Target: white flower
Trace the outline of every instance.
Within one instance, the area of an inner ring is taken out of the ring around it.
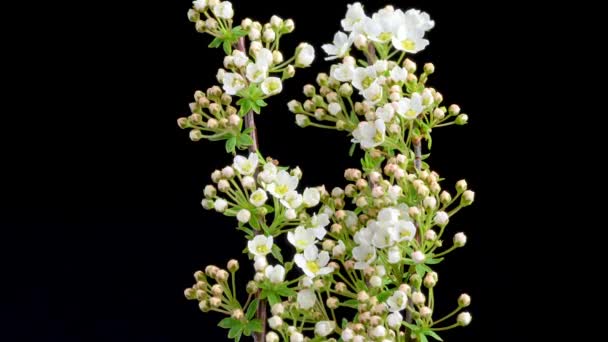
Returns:
[[[287,235],[287,238],[290,243],[295,246],[297,250],[301,251],[314,244],[316,239],[315,240],[315,235],[313,229],[307,229],[302,226],[298,226],[293,232],[289,231]]]
[[[262,90],[264,94],[269,96],[279,94],[282,90],[282,82],[280,78],[276,77],[268,77],[262,82],[261,87]]]
[[[374,68],[378,74],[384,73],[384,72],[388,70],[388,61],[386,60],[377,60],[373,65]]]
[[[197,11],[202,12],[206,9],[207,5],[207,0],[195,0],[197,1],[193,1],[193,6]]]
[[[277,266],[270,266],[266,267],[265,272],[266,277],[268,278],[270,282],[275,284],[283,282],[285,278],[285,269],[284,267],[280,265],[275,265]]]
[[[298,178],[295,176],[291,176],[286,170],[282,170],[278,172],[275,181],[267,186],[267,190],[274,196],[279,199],[286,195],[289,191],[293,190],[297,187],[298,183]]]
[[[215,201],[214,205],[214,209],[218,212],[224,212],[227,208],[228,204],[226,200],[219,198]]]
[[[401,324],[403,320],[403,316],[397,311],[398,312],[393,312],[387,316],[387,322],[389,326],[390,327],[394,329],[398,328]]]
[[[414,224],[410,221],[401,220],[397,222],[396,227],[398,236],[397,241],[401,242],[404,241],[412,241],[416,233],[416,228]]]
[[[328,105],[328,111],[330,114],[335,116],[336,115],[342,111],[342,109],[339,103],[335,102],[333,102]]]
[[[263,48],[257,51],[256,50],[255,56],[256,64],[257,64],[263,67],[268,68],[273,64],[274,57],[273,56],[273,52],[266,48]]]
[[[314,213],[308,225],[314,233],[316,238],[320,240],[323,239],[327,232],[325,228],[323,228],[329,224],[329,219],[328,214],[323,213],[318,215]]]
[[[280,328],[283,323],[283,321],[280,317],[275,315],[268,319],[268,324],[271,328],[277,330],[275,329]]]
[[[468,312],[461,312],[457,317],[457,321],[461,326],[465,326],[469,325],[472,319],[472,317],[470,313]]]
[[[428,40],[423,38],[424,34],[424,31],[418,29],[401,26],[396,33],[392,38],[392,43],[395,49],[411,53],[416,53],[422,50],[429,44]]]
[[[449,221],[449,215],[444,211],[438,211],[435,216],[434,219],[434,223],[440,226],[446,226]]]
[[[357,128],[353,132],[353,137],[352,142],[359,143],[363,149],[368,149],[379,145],[383,143],[385,138],[386,127],[384,121],[378,118],[374,123],[370,123],[365,121],[360,122]]]
[[[353,41],[344,33],[339,31],[334,35],[333,44],[323,44],[322,49],[329,55],[324,60],[331,60],[343,57],[347,54],[350,47]]]
[[[386,302],[388,306],[388,308],[390,312],[396,312],[404,310],[407,304],[407,295],[404,291],[396,290],[392,296],[388,298]]]
[[[234,13],[233,6],[232,8],[232,3],[228,1],[223,1],[213,7],[213,13],[218,17],[224,19],[230,19],[233,17]]]
[[[298,67],[307,67],[311,65],[315,57],[315,52],[313,46],[307,43],[302,43],[298,46],[295,65]]]
[[[273,182],[276,178],[278,171],[277,167],[274,164],[270,163],[266,163],[264,166],[263,170],[259,175],[260,179],[265,183],[268,184]]]
[[[258,161],[259,161],[257,153],[250,153],[247,159],[246,157],[239,155],[235,156],[233,162],[233,166],[240,174],[244,176],[248,176],[253,175],[258,165]]]
[[[290,209],[294,209],[299,208],[303,201],[303,196],[295,191],[296,190],[291,190],[286,193],[284,197],[280,200],[282,204],[286,207]]]
[[[369,87],[363,90],[362,94],[365,99],[373,104],[375,104],[382,100],[383,88],[377,83],[379,82],[373,82]]]
[[[249,61],[249,59],[247,55],[243,52],[235,49],[232,54],[234,58],[234,62],[235,66],[240,67],[238,68],[245,66]]]
[[[376,69],[372,66],[364,68],[360,67],[355,68],[352,78],[352,83],[355,88],[359,90],[363,90],[368,88],[373,84],[377,77]]]
[[[395,264],[400,262],[401,260],[401,251],[399,247],[398,246],[394,246],[394,247],[389,248],[387,258],[389,263],[391,264]]]
[[[268,67],[266,65],[258,63],[249,63],[246,68],[246,76],[248,80],[254,83],[259,83],[265,80],[267,76],[268,71]]]
[[[418,264],[422,263],[425,259],[425,256],[423,252],[421,251],[414,251],[411,256],[413,261],[417,264]]]
[[[338,258],[344,255],[346,251],[346,247],[343,241],[342,240],[338,240],[338,244],[333,247],[332,251],[332,255],[334,258]]]
[[[299,308],[304,309],[309,309],[313,307],[316,301],[316,297],[314,291],[310,289],[304,289],[300,291],[299,291],[297,295],[297,303]]]
[[[397,107],[396,112],[403,117],[407,119],[413,120],[422,112],[424,108],[422,104],[422,96],[418,93],[413,93],[410,98],[405,97],[401,99],[401,100],[397,102]]]
[[[333,321],[320,321],[315,324],[315,329],[314,327],[315,334],[323,337],[327,336],[332,333],[336,326],[336,323]]]
[[[349,4],[345,18],[345,19],[341,20],[341,24],[344,30],[348,32],[353,31],[355,25],[361,21],[362,19],[366,17],[364,10],[361,4],[358,2],[353,4]]]
[[[353,248],[352,252],[353,256],[356,261],[355,265],[355,269],[364,269],[368,267],[376,258],[376,249],[372,246],[364,242],[359,245]]]
[[[226,72],[223,76],[223,80],[222,81],[223,85],[222,87],[227,94],[231,95],[235,95],[240,90],[244,88],[246,83],[242,76],[239,74]]]
[[[339,64],[335,64],[331,66],[330,76],[341,82],[350,82],[353,78],[355,67],[352,65],[344,63]]]
[[[319,253],[318,248],[314,244],[309,246],[305,249],[303,254],[295,254],[294,259],[295,263],[302,269],[307,276],[312,277],[328,274],[332,272],[334,268],[326,267],[329,261],[329,255],[327,251],[323,251]]]
[[[249,220],[251,216],[251,214],[249,210],[245,209],[241,209],[237,214],[237,220],[242,223],[247,223]]]
[[[381,40],[379,38],[382,32],[382,28],[380,24],[376,21],[366,16],[357,26],[354,30],[361,30],[370,40],[379,41]]]
[[[392,79],[396,82],[405,82],[408,74],[406,69],[398,66],[396,66],[391,70],[390,75],[391,79]]]
[[[254,206],[259,207],[263,205],[264,205],[268,198],[267,194],[265,193],[267,192],[262,189],[256,189],[250,196],[250,201]]]
[[[347,328],[343,330],[341,336],[343,340],[348,342],[349,341],[353,340],[354,336],[354,332],[352,329],[348,328]]]
[[[263,235],[256,235],[252,240],[248,241],[248,251],[256,256],[264,256],[270,253],[272,249],[273,243],[273,237],[271,236],[267,237]]]
[[[387,104],[383,106],[376,109],[376,113],[377,117],[381,119],[386,123],[390,122],[394,116],[395,110],[391,104]]]
[[[431,20],[429,14],[416,9],[409,9],[405,14],[405,18],[407,22],[408,26],[413,27],[420,30],[427,31],[433,28],[435,24],[433,20]]]
[[[388,6],[382,9],[381,9],[372,16],[372,20],[380,26],[380,32],[377,37],[370,37],[373,39],[384,43],[390,41],[392,37],[403,24],[404,22],[404,13],[400,10],[394,10],[394,8]]]
[[[385,248],[393,245],[397,238],[397,233],[394,228],[383,225],[382,226],[378,226],[376,230],[372,239],[372,244],[377,248]]]
[[[316,206],[320,201],[320,195],[321,197],[319,190],[316,188],[306,188],[303,193],[303,200],[305,205],[310,208]]]

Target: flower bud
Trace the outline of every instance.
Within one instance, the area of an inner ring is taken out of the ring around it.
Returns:
[[[326,73],[319,73],[316,79],[317,84],[320,86],[327,86],[329,77]]]
[[[369,296],[367,292],[365,291],[360,291],[357,295],[357,300],[360,302],[364,303],[368,301],[369,300]]]
[[[219,125],[217,120],[213,118],[212,118],[207,121],[207,127],[210,129],[214,129],[218,127],[218,125]]]
[[[269,28],[263,31],[263,41],[266,43],[270,43],[274,41],[276,37],[276,35],[275,31]]]
[[[289,111],[296,114],[302,112],[303,108],[301,103],[295,100],[290,100],[292,101],[288,102],[288,107]]]
[[[345,83],[341,85],[338,91],[341,97],[349,97],[352,95],[353,91],[353,90],[352,86],[348,83]]]
[[[415,63],[411,60],[408,58],[407,57],[403,63],[404,68],[408,71],[408,74],[411,74],[415,72],[416,70],[416,63]]]
[[[371,286],[375,288],[382,286],[382,279],[378,276],[372,276],[369,281],[370,285]]]
[[[429,75],[434,73],[435,69],[434,65],[431,63],[426,63],[423,68],[424,72],[424,73],[429,74]]]
[[[445,112],[441,109],[440,108],[436,108],[433,112],[433,118],[438,120],[442,120],[445,116]]]
[[[275,303],[271,308],[271,313],[276,316],[281,316],[284,312],[285,309],[282,303]]]
[[[457,115],[459,114],[461,109],[460,108],[458,105],[455,104],[451,104],[448,109],[448,113],[451,115]]]
[[[336,309],[338,308],[339,300],[337,297],[330,297],[326,300],[326,304],[328,308],[332,309]]]
[[[225,192],[229,190],[230,189],[230,185],[228,181],[225,179],[220,179],[218,183],[218,190],[221,192]]]
[[[192,129],[189,133],[189,137],[191,140],[196,142],[197,141],[201,140],[203,137],[203,135],[200,130],[196,129]]]
[[[459,114],[456,119],[455,122],[457,125],[463,125],[467,124],[468,120],[468,115],[466,114]]]
[[[261,37],[261,33],[259,29],[251,27],[249,31],[248,36],[251,41],[258,41]]]
[[[453,240],[454,245],[457,247],[462,247],[466,245],[467,239],[466,235],[464,233],[460,232],[456,234],[455,233]]]
[[[424,306],[420,308],[419,312],[422,318],[427,318],[431,317],[432,313],[432,311],[429,307],[425,306]]]
[[[438,280],[438,274],[435,272],[429,272],[431,273],[427,273],[424,279],[423,283],[425,287],[429,288],[433,288],[436,284]]]
[[[474,201],[475,194],[474,192],[470,190],[466,190],[462,195],[461,201],[462,205],[467,206],[473,203]]]
[[[209,303],[211,306],[216,308],[220,306],[222,301],[221,300],[220,298],[216,297],[212,297],[209,299]]]
[[[435,231],[431,229],[425,233],[425,239],[429,241],[435,241],[437,239],[437,235]]]
[[[189,300],[195,300],[197,299],[196,292],[193,288],[187,288],[184,292],[184,296]]]
[[[414,251],[411,256],[413,261],[417,264],[418,264],[422,263],[425,259],[426,258],[423,252],[421,251]]]
[[[309,125],[310,124],[310,120],[308,116],[301,114],[297,114],[296,117],[296,123],[298,126],[303,128]]]
[[[422,305],[424,304],[426,300],[425,296],[422,292],[416,291],[411,294],[412,302],[416,305]]]
[[[267,333],[265,339],[266,342],[279,342],[280,340],[280,339],[277,333],[273,331],[271,331]]]
[[[450,194],[446,191],[442,191],[440,195],[440,199],[441,203],[446,205],[451,202],[452,198]]]
[[[362,50],[367,50],[368,46],[368,42],[366,37],[362,34],[357,34],[354,39],[354,44],[357,49]]]
[[[433,196],[428,196],[424,198],[423,203],[424,207],[431,210],[436,208],[437,202],[436,198]]]
[[[470,313],[466,312],[460,312],[462,313],[458,314],[457,319],[458,324],[462,326],[466,326],[469,325],[472,319],[472,317]]]
[[[204,33],[206,30],[206,22],[202,20],[199,20],[195,22],[195,30],[200,33]]]
[[[246,223],[249,222],[251,215],[250,211],[246,209],[241,209],[237,214],[237,220],[242,223]]]
[[[258,290],[258,286],[255,281],[250,281],[247,283],[246,290],[248,294],[255,294]]]
[[[189,9],[187,15],[189,21],[192,22],[196,23],[197,22],[200,20],[200,14],[197,10],[193,9]]]
[[[279,28],[283,26],[283,19],[275,15],[273,15],[270,20],[270,23],[273,28],[278,30]]]
[[[288,19],[284,21],[283,27],[286,33],[292,33],[295,28],[295,24],[293,20],[292,19]]]
[[[347,288],[345,283],[341,282],[337,282],[334,287],[337,293],[341,294],[342,293],[346,292]]]
[[[207,30],[212,31],[216,31],[218,28],[218,21],[212,18],[208,18],[205,22],[205,26]]]
[[[216,280],[219,282],[225,282],[228,278],[228,272],[225,270],[221,269],[217,272],[216,276]]]
[[[458,299],[458,303],[459,307],[463,307],[461,308],[467,307],[470,305],[471,301],[471,299],[469,295],[467,294],[461,294]]]
[[[227,209],[228,204],[226,200],[219,198],[215,201],[214,206],[214,208],[217,212],[222,213]]]
[[[199,302],[199,309],[204,312],[208,312],[210,309],[209,302],[206,300],[204,300]]]
[[[271,328],[277,330],[283,325],[283,321],[281,318],[281,317],[275,315],[268,319],[268,323],[270,327]]]
[[[248,18],[244,18],[241,22],[241,26],[244,30],[248,30],[251,27],[252,23],[252,19]]]
[[[447,225],[449,221],[449,215],[444,211],[439,211],[435,214],[434,221],[434,222],[436,225],[443,226]]]

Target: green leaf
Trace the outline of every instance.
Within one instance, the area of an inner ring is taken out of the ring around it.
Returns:
[[[437,259],[431,258],[427,259],[425,262],[425,263],[430,265],[435,264],[437,264],[444,260],[444,258],[442,257]]]
[[[260,229],[260,225],[256,216],[254,215],[252,215],[249,221],[249,223],[252,227],[254,230],[259,231]]]
[[[223,39],[219,37],[215,37],[212,42],[207,46],[211,48],[216,48],[220,46],[222,44],[223,40]]]
[[[288,297],[297,295],[297,293],[293,290],[285,286],[284,286],[276,289],[276,293],[284,297]]]
[[[377,296],[379,302],[383,302],[391,296],[392,292],[391,290],[388,290],[383,292],[378,295]]]
[[[418,334],[419,340],[421,342],[428,342],[428,338],[427,340],[426,335],[422,334],[420,334],[419,336]]]
[[[226,317],[228,318],[225,318],[218,323],[218,327],[219,326],[226,329],[230,329],[236,326],[240,326],[241,324],[242,323],[238,320],[231,317]]]
[[[282,265],[283,262],[283,258],[281,254],[281,251],[280,247],[275,244],[273,244],[272,249],[272,254],[274,258],[278,260]]]
[[[347,306],[356,309],[358,308],[358,304],[359,302],[355,299],[350,299],[341,303],[342,306]]]
[[[432,337],[436,340],[440,341],[444,341],[443,340],[438,334],[431,330],[428,330],[423,333],[425,334]]]
[[[253,320],[252,320],[247,323],[247,326],[251,331],[256,332],[262,332],[263,330],[263,328],[261,320],[257,319]]]
[[[246,312],[246,316],[247,320],[249,320],[254,317],[258,307],[259,299],[254,299],[249,305]]]
[[[232,54],[232,40],[230,39],[225,39],[223,43],[223,49],[227,56]]]
[[[239,337],[242,333],[243,326],[241,325],[237,325],[239,326],[233,326],[230,330],[228,334],[228,337],[231,338],[236,338],[238,334]]]
[[[273,292],[269,292],[268,295],[268,300],[271,306],[273,305],[281,302],[280,298]]]
[[[425,269],[423,264],[419,264],[415,266],[416,272],[421,278],[423,278],[426,270]]]
[[[286,273],[288,273],[293,267],[294,263],[292,262],[288,262],[284,265]]]
[[[368,64],[365,60],[359,59],[356,61],[363,66],[368,66]]]
[[[233,136],[227,140],[226,141],[225,148],[227,153],[231,153],[235,152],[236,142],[236,138],[237,137]]]
[[[238,146],[241,147],[247,147],[253,145],[253,140],[249,134],[240,134],[238,138]]]
[[[258,106],[263,107],[267,106],[267,104],[263,99],[259,99],[254,102],[258,105]]]
[[[342,319],[341,328],[344,330],[347,326],[348,322],[349,321],[345,318]]]

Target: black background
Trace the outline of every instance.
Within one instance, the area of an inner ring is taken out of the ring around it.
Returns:
[[[183,289],[192,283],[192,273],[208,264],[222,265],[235,256],[248,268],[241,251],[246,244],[229,219],[201,209],[202,190],[212,171],[231,162],[220,143],[192,143],[174,120],[187,114],[193,91],[215,85],[215,73],[223,58],[222,51],[208,49],[209,36],[198,34],[186,17],[190,1],[168,1],[160,3],[54,5],[52,14],[41,21],[27,21],[27,39],[12,35],[11,43],[25,56],[5,97],[15,100],[2,136],[4,141],[0,247],[4,290],[1,296],[0,341],[223,341],[226,331],[215,327],[220,315],[200,313],[195,303],[184,300]],[[518,109],[511,105],[517,90],[513,78],[522,75],[522,58],[534,64],[532,55],[521,55],[525,43],[520,39],[518,49],[509,48],[518,33],[503,28],[522,18],[514,4],[424,1],[365,1],[368,14],[389,3],[404,8],[417,7],[430,13],[437,26],[429,32],[430,47],[413,58],[421,65],[431,60],[437,68],[429,83],[443,93],[446,103],[457,103],[470,116],[470,125],[436,130],[431,166],[446,178],[444,188],[464,177],[476,192],[476,203],[459,214],[450,226],[453,232],[465,231],[470,238],[467,247],[454,253],[440,268],[438,314],[450,310],[460,292],[471,293],[473,325],[444,334],[447,341],[512,341],[518,338],[511,324],[515,292],[513,249],[522,248],[510,232],[514,224],[506,214],[519,191],[515,183],[524,171],[517,167],[518,149],[504,143],[513,139],[508,116]],[[302,40],[317,47],[317,62],[288,81],[281,96],[274,97],[258,122],[262,153],[278,158],[283,165],[300,166],[304,173],[303,185],[326,184],[327,188],[343,185],[342,170],[359,164],[348,156],[349,143],[345,134],[296,126],[285,105],[290,98],[302,99],[301,88],[328,67],[319,45],[330,42],[346,9],[347,1],[234,1],[237,21],[246,16],[265,22],[273,14],[296,20],[296,31],[281,42],[286,55]]]

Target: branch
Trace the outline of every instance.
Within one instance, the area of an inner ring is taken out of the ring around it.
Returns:
[[[257,342],[264,342],[266,331],[267,304],[265,300],[260,299],[261,290],[258,290],[255,297],[259,299],[259,304],[257,308],[256,315],[255,317],[261,321],[262,327],[262,331],[258,333],[253,333],[254,341]],[[252,128],[251,133],[250,133],[253,143],[249,148],[250,153],[257,153],[259,146],[257,136],[257,130],[255,125],[254,114],[253,110],[250,110],[245,117],[245,128]],[[240,37],[237,43],[237,49],[242,52],[246,53],[246,47],[244,37]]]

